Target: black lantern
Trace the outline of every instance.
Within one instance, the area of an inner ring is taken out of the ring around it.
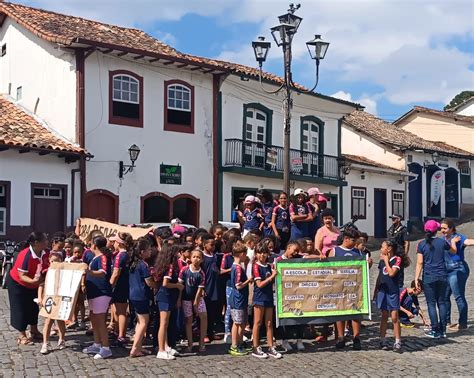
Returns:
[[[140,149],[137,145],[134,144],[128,149],[131,163],[131,165],[125,165],[123,161],[119,161],[119,178],[122,179],[124,175],[125,175],[130,172],[132,172],[134,167],[135,167],[135,161],[137,160],[141,150]]]
[[[252,42],[252,46],[254,50],[256,60],[260,65],[264,62],[265,62],[268,52],[271,46],[271,43],[265,41],[265,37],[261,36],[259,36],[257,41]]]
[[[295,27],[290,24],[282,23],[279,25],[271,28],[271,33],[274,39],[276,44],[279,46],[285,46],[290,44],[295,33]]]
[[[307,42],[306,44],[310,55],[312,59],[320,60],[324,59],[325,56],[328,48],[329,47],[329,43],[324,41],[321,39],[321,35],[315,35],[314,39]]]
[[[294,4],[290,4],[290,8],[288,9],[288,13],[280,16],[278,18],[280,23],[283,24],[288,24],[294,26],[294,33],[296,33],[300,24],[302,20],[302,18],[294,14],[296,10],[300,9],[300,4],[297,4],[295,7]]]

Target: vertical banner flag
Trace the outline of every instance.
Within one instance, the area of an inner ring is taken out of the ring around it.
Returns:
[[[444,181],[444,172],[443,170],[439,170],[434,172],[431,178],[431,194],[430,192],[431,203],[436,206],[439,203],[442,189]]]

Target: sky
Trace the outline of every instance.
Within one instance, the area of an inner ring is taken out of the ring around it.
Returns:
[[[464,90],[474,90],[474,2],[470,0],[303,0],[297,13],[303,20],[293,42],[293,80],[312,88],[315,80],[314,61],[310,59],[305,43],[319,33],[330,45],[326,56],[320,66],[320,79],[316,92],[363,104],[367,111],[389,121],[395,120],[416,105],[437,109],[442,109],[455,95]],[[273,43],[263,70],[278,74],[282,74],[283,58],[281,50],[275,44],[268,29],[278,24],[278,16],[287,12],[289,2],[277,0],[44,0],[11,0],[23,4],[118,25],[138,28],[186,53],[225,60],[257,67],[251,44],[260,34]]]

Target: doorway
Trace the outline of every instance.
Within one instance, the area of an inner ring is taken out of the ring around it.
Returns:
[[[101,189],[98,189],[87,192],[85,196],[85,212],[84,216],[94,219],[97,219],[113,223],[118,223],[118,205],[119,197],[109,191]]]
[[[63,185],[35,184],[32,184],[31,222],[32,227],[34,231],[39,231],[47,233],[50,236],[59,231],[64,232],[66,228],[66,205],[66,192],[67,186]]]
[[[453,168],[449,168],[445,170],[445,209],[446,217],[455,218],[459,218],[459,173]]]
[[[410,163],[408,166],[409,172],[419,175],[415,180],[410,178],[409,187],[409,217],[411,221],[420,222],[422,221],[422,166],[417,163]]]
[[[374,238],[385,238],[387,235],[387,193],[386,189],[375,188],[374,191]]]

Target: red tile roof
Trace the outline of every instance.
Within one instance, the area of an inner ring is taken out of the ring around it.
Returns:
[[[420,113],[441,117],[453,121],[458,121],[466,123],[474,124],[474,116],[470,116],[462,115],[457,114],[452,111],[444,111],[427,108],[419,106],[414,106],[414,108],[409,111],[396,120],[393,124],[399,124],[403,120],[413,115],[417,115],[415,114]]]
[[[203,67],[216,72],[226,72],[245,75],[255,78],[259,78],[259,69],[229,62],[201,57],[183,53],[160,41],[140,30],[132,28],[128,28],[107,24],[78,17],[61,14],[54,12],[0,1],[0,26],[2,22],[2,14],[10,17],[31,32],[41,38],[51,42],[71,46],[95,46],[103,48],[129,52],[138,56],[149,56]],[[312,92],[311,95],[352,106],[356,108],[363,108],[362,105]],[[283,78],[263,71],[263,79],[279,85],[283,84]],[[304,86],[298,85],[299,89],[305,90]]]
[[[342,118],[345,123],[360,133],[368,136],[379,142],[401,150],[422,150],[431,153],[436,152],[443,155],[450,155],[465,158],[474,159],[474,155],[468,152],[442,142],[434,142],[426,140],[420,137],[390,123],[378,118],[373,115],[363,111],[357,110]]]
[[[397,171],[404,172],[406,171],[402,170],[380,163],[374,161],[362,156],[353,155],[349,154],[343,154],[343,157],[348,161],[367,166],[379,168],[392,170]]]
[[[68,142],[57,136],[37,119],[12,101],[4,96],[0,94],[0,145],[6,146],[12,148],[29,148],[35,150],[47,150],[60,153],[79,155],[88,155],[85,150]]]

